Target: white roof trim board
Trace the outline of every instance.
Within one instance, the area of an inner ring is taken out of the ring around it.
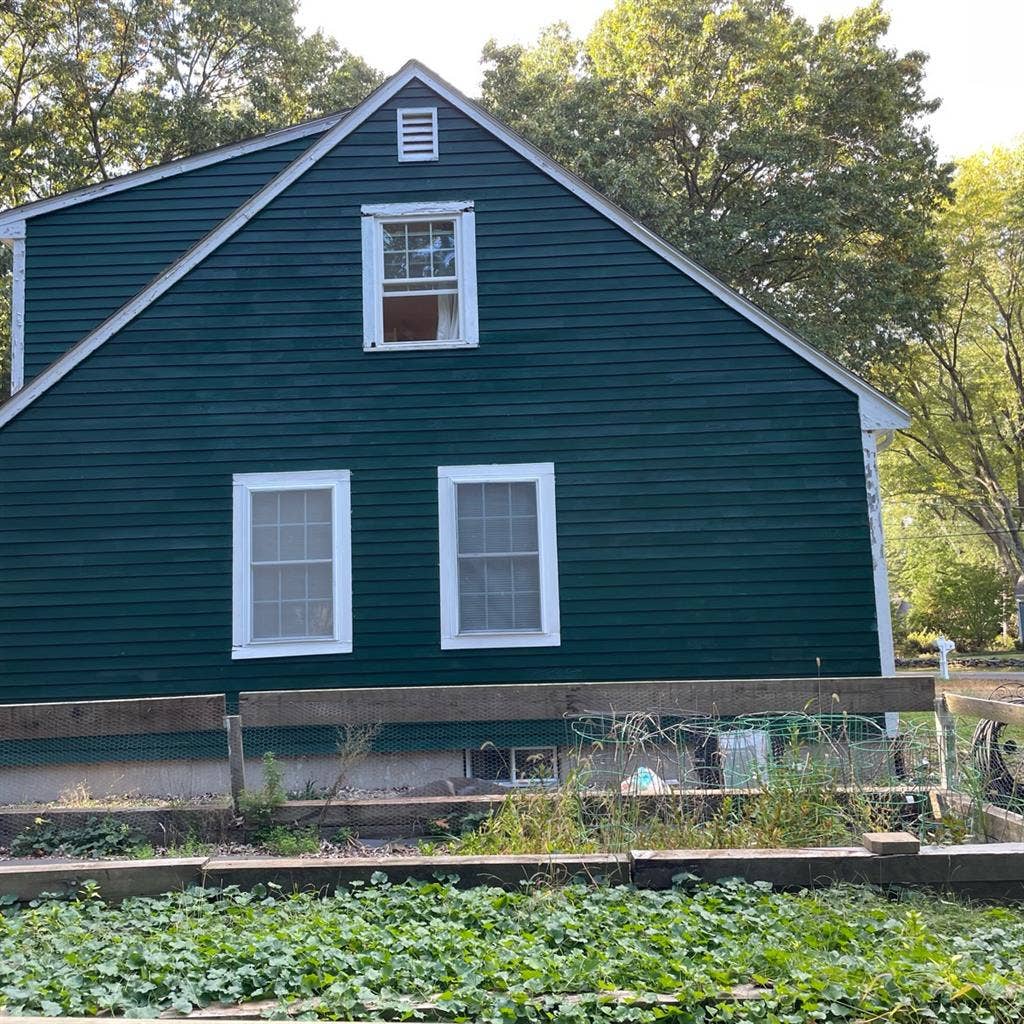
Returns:
[[[314,144],[156,278],[151,283],[0,407],[0,426],[6,424],[180,280],[296,180],[412,80],[419,80],[551,177],[768,334],[858,397],[862,430],[892,430],[910,425],[908,412],[847,369],[813,347],[667,243],[566,169],[560,166],[418,62],[410,62],[356,107],[341,117]],[[85,201],[81,192],[31,205],[0,218],[0,236],[5,226],[44,211],[41,205]],[[108,183],[126,188],[150,179],[144,177],[175,166],[169,165]],[[218,150],[216,159],[227,158],[228,154]],[[202,154],[212,163],[214,154]],[[306,125],[307,135],[317,131]],[[282,141],[280,132],[275,134],[275,141]]]

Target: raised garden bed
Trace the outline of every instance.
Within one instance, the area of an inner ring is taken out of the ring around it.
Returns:
[[[336,1020],[547,1021],[574,1024],[596,1021],[935,1021],[962,1024],[984,1020],[1017,1021],[1024,1010],[1018,972],[1024,959],[1024,912],[968,907],[956,901],[907,897],[897,903],[871,890],[847,888],[788,895],[738,881],[653,891],[597,886],[458,889],[444,880],[394,886],[380,875],[366,885],[339,890],[326,896],[196,890],[105,906],[88,893],[80,899],[6,910],[0,921],[0,1002],[9,1014],[276,1017],[299,1014]]]

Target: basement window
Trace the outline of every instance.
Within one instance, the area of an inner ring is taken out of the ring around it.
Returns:
[[[545,747],[498,748],[486,746],[478,749],[470,749],[465,752],[466,777],[515,786],[552,784],[558,781],[558,768],[557,747]]]
[[[363,257],[364,350],[371,351],[471,347],[478,343],[474,214],[472,202],[443,202],[420,204],[394,204],[362,207]]]
[[[555,646],[560,644],[559,605],[553,463],[536,464],[438,467],[441,628],[441,649]]]
[[[352,651],[350,520],[350,474],[346,470],[234,475],[233,482],[233,634],[232,655],[234,659],[341,653]]]

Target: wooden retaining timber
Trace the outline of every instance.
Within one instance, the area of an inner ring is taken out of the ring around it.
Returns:
[[[671,886],[673,877],[688,875],[705,882],[737,877],[750,881],[764,881],[783,889],[802,889],[837,883],[904,886],[952,892],[975,899],[1024,900],[1024,843],[1003,843],[921,848],[918,854],[875,855],[862,848],[828,848],[777,850],[632,851],[633,884],[640,888],[663,889]]]
[[[738,877],[790,890],[844,883],[898,886],[945,891],[972,898],[1024,901],[1024,843],[997,843],[923,848],[916,854],[874,854],[863,848],[768,849],[632,851],[628,854],[471,857],[289,858],[188,858],[141,861],[74,861],[0,865],[0,894],[26,901],[46,892],[73,893],[89,878],[98,882],[103,896],[114,901],[133,895],[153,895],[193,885],[246,887],[272,883],[287,891],[298,889],[327,893],[352,882],[368,883],[374,875],[384,874],[391,882],[457,876],[462,886],[484,885],[515,888],[525,883],[559,884],[576,879],[667,890],[680,875],[706,881]]]
[[[951,713],[1018,726],[1024,726],[1024,704],[995,699],[946,692],[943,698],[946,706]]]
[[[1024,817],[1020,814],[987,802],[979,803],[966,794],[950,791],[935,791],[935,798],[943,817],[951,813],[967,821],[978,817],[985,836],[993,841],[1009,843],[1024,843]]]
[[[525,883],[563,884],[573,879],[620,885],[630,884],[630,856],[610,854],[578,855],[551,854],[518,856],[458,856],[365,858],[256,858],[245,860],[234,858],[211,858],[202,867],[202,885],[219,887],[233,885],[248,887],[258,883],[279,885],[287,891],[294,889],[330,890],[355,881],[366,882],[373,873],[383,873],[392,883],[412,879],[428,881],[445,876],[458,876],[460,886],[468,887],[486,885],[513,888]]]
[[[381,723],[517,720],[552,720],[575,714],[647,711],[722,716],[788,712],[872,714],[888,711],[932,711],[935,694],[932,676],[871,677],[551,683],[448,686],[416,686],[352,689],[246,692],[239,695],[239,713],[245,728],[301,726],[310,724],[363,726]]]
[[[0,735],[5,741],[177,733],[184,731],[210,731],[224,729],[225,699],[223,694],[199,696],[0,705]]]
[[[132,896],[155,896],[198,884],[206,858],[165,858],[149,860],[85,860],[31,864],[7,864],[0,866],[0,895],[10,895],[21,901],[31,900],[45,893],[70,895],[80,890],[85,881],[96,881],[105,898],[113,902]]]

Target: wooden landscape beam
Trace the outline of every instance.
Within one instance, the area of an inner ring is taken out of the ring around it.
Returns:
[[[875,714],[887,711],[928,711],[934,709],[934,682],[931,676],[906,675],[891,677],[648,681],[382,687],[323,690],[246,692],[239,695],[239,713],[246,728],[313,725],[360,726],[384,723],[559,719],[568,715],[650,713],[707,715],[727,717],[761,713],[834,713]]]
[[[198,696],[0,705],[0,740],[34,740],[79,737],[96,737],[220,730],[224,729],[225,699],[223,694]]]
[[[951,713],[974,717],[1006,724],[1024,726],[1024,704],[1016,703],[995,699],[990,699],[947,692],[944,696],[947,708]]]

